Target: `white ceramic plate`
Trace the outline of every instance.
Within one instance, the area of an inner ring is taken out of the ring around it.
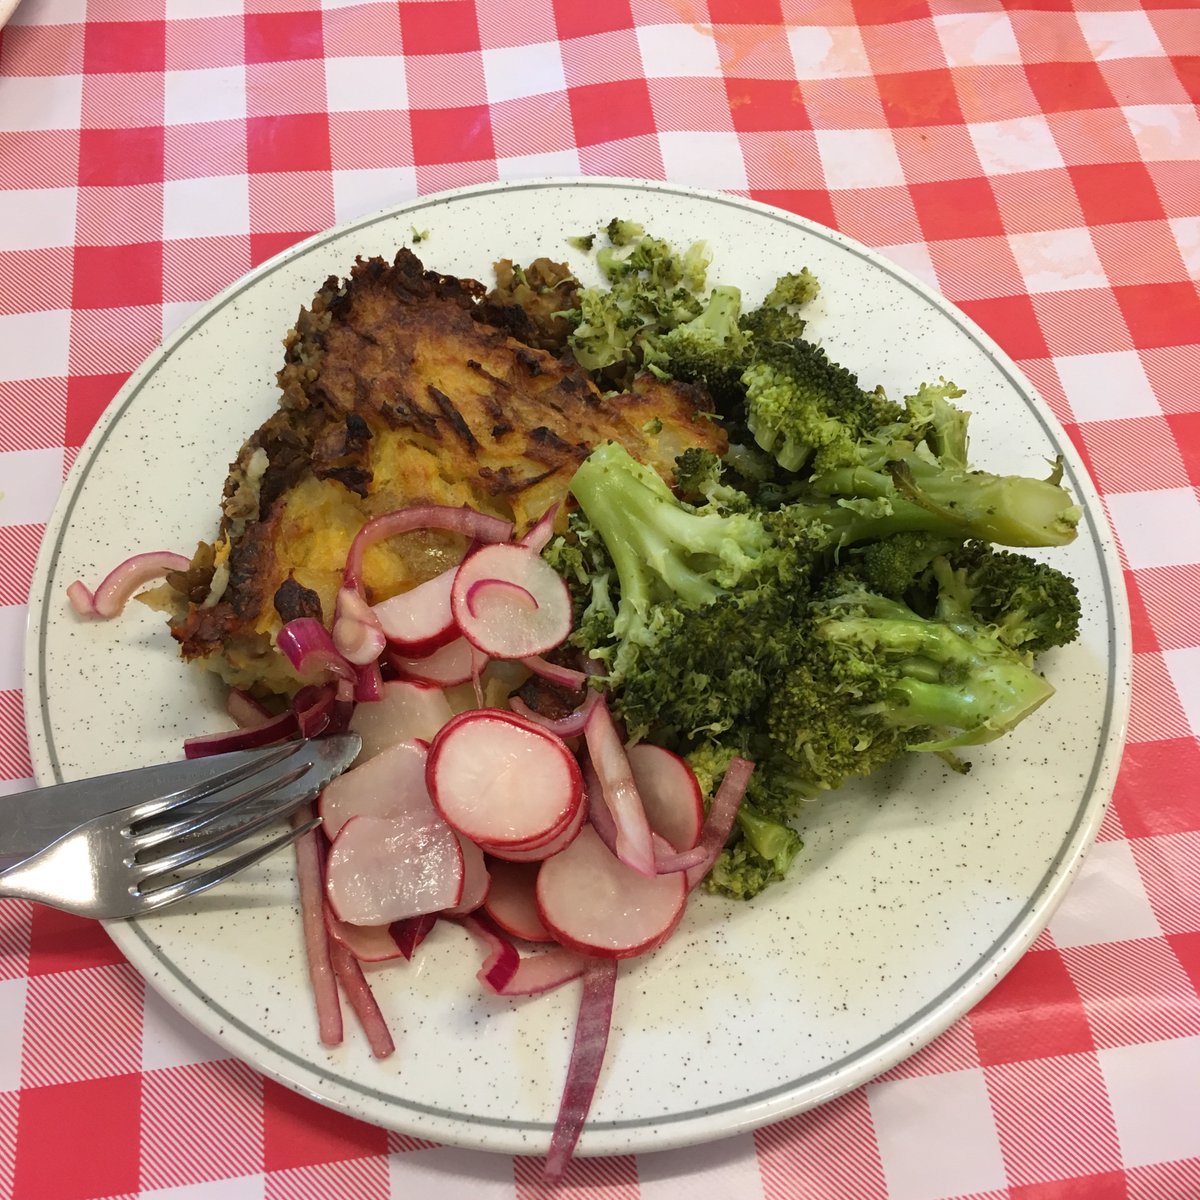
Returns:
[[[127,383],[81,452],[47,532],[32,591],[27,698],[33,757],[40,782],[71,779],[177,757],[183,736],[224,727],[217,688],[180,664],[163,623],[137,606],[113,624],[81,624],[69,613],[64,590],[75,577],[93,581],[130,552],[161,547],[186,551],[213,532],[225,469],[245,437],[273,410],[282,336],[329,273],[344,274],[357,254],[393,255],[415,227],[431,231],[418,251],[430,267],[488,278],[494,257],[574,256],[563,239],[627,216],[680,245],[704,237],[714,252],[713,280],[738,283],[753,304],[781,270],[810,266],[824,285],[811,328],[836,358],[897,395],[943,373],[967,389],[976,463],[1001,472],[1038,473],[1058,453],[1086,513],[1077,542],[1054,558],[1079,581],[1085,607],[1081,641],[1046,660],[1059,695],[999,745],[974,752],[975,772],[961,779],[930,758],[810,806],[803,821],[807,848],[791,879],[749,905],[698,896],[673,940],[654,956],[622,965],[610,1048],[580,1152],[594,1154],[671,1148],[758,1126],[825,1100],[880,1073],[942,1031],[992,986],[1042,929],[1098,827],[1114,779],[1126,719],[1130,654],[1120,570],[1097,497],[1063,431],[1009,359],[959,312],[880,256],[824,228],[743,200],[659,184],[589,179],[491,185],[428,198],[310,239],[256,270],[204,308]],[[410,965],[380,969],[374,980],[399,1045],[392,1061],[374,1062],[350,1019],[346,1044],[330,1052],[319,1047],[306,979],[288,855],[185,907],[109,930],[133,963],[192,1022],[262,1071],[329,1104],[385,1126],[455,1144],[515,1153],[544,1150],[559,1102],[577,1001],[576,988],[520,1002],[484,996],[473,978],[480,954],[460,929],[440,926]]]

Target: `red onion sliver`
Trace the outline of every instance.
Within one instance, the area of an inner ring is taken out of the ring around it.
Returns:
[[[735,756],[730,762],[719,787],[710,804],[698,844],[694,849],[675,856],[660,855],[657,863],[660,874],[685,868],[689,890],[695,888],[709,872],[729,837],[755,764]],[[698,851],[704,851],[704,857],[695,864],[686,861]]]
[[[584,732],[590,757],[601,785],[602,793],[617,829],[615,852],[618,858],[633,870],[648,877],[657,874],[651,832],[626,754],[605,699],[601,696],[591,710]]]
[[[433,929],[439,919],[439,913],[429,913],[394,922],[388,927],[405,959],[410,961],[415,951]]]
[[[549,542],[553,536],[555,519],[561,506],[561,502],[555,502],[526,533],[520,540],[520,544],[538,553],[542,551]]]
[[[252,728],[272,719],[272,715],[257,701],[242,689],[232,688],[226,696],[226,711],[239,727],[243,729]]]
[[[589,675],[584,672],[575,670],[558,664],[549,662],[540,656],[530,656],[519,661],[534,674],[564,688],[572,690],[580,690],[587,686]]]
[[[85,586],[81,580],[76,580],[66,590],[67,597],[73,609],[79,616],[88,617],[97,616],[92,592]]]
[[[338,652],[354,666],[364,666],[377,660],[388,642],[379,619],[365,599],[357,590],[344,587],[339,590],[336,605],[336,614],[332,634],[333,643]]]
[[[343,1026],[336,978],[331,960],[329,938],[324,917],[324,889],[322,875],[323,840],[319,839],[317,830],[311,830],[296,841],[295,846],[300,903],[309,974],[315,999],[321,1043],[328,1046],[340,1045],[343,1037]],[[293,824],[301,825],[312,819],[314,814],[310,805],[294,814]]]
[[[336,690],[334,686],[328,685],[309,685],[301,689],[292,700],[292,709],[295,714],[301,735],[306,738],[316,737],[330,726],[334,709]]]
[[[345,587],[361,590],[363,557],[369,547],[399,534],[420,529],[440,529],[458,533],[477,542],[505,542],[511,537],[513,527],[511,522],[480,513],[467,507],[455,508],[447,506],[426,505],[393,511],[373,518],[362,527],[352,543],[344,572]]]
[[[358,960],[348,948],[336,941],[329,940],[329,951],[333,969],[345,992],[346,998],[359,1020],[375,1058],[382,1059],[389,1057],[395,1051],[395,1044],[382,1012]]]
[[[277,647],[282,651],[298,674],[305,675],[317,670],[324,670],[340,680],[348,681],[353,685],[356,680],[356,673],[353,666],[338,652],[329,633],[318,619],[310,617],[301,617],[288,622],[281,628],[276,638]]]
[[[380,664],[373,661],[356,669],[356,678],[354,690],[354,701],[372,703],[382,699],[382,676]]]
[[[581,1001],[567,1077],[545,1167],[545,1178],[550,1181],[560,1178],[569,1162],[586,1120],[603,1063],[610,1031],[618,963],[612,959],[593,959],[584,971]]]
[[[506,938],[488,917],[482,914],[473,914],[462,918],[463,925],[487,944],[490,951],[477,974],[479,981],[490,990],[498,994],[503,994],[504,989],[516,974],[520,964],[520,955],[513,943]]]
[[[76,581],[66,591],[75,611],[83,615],[94,615],[104,619],[114,618],[121,613],[129,599],[145,584],[170,572],[187,570],[192,565],[186,556],[167,551],[158,551],[138,554],[126,559],[111,571],[90,596],[90,604],[84,604],[88,593],[81,581]]]
[[[590,823],[610,851],[615,855],[616,851],[617,829],[611,813],[604,799],[600,781],[588,755],[581,755],[580,762],[588,808],[588,818]]]
[[[266,746],[294,736],[298,730],[296,715],[290,710],[255,726],[191,737],[184,741],[184,751],[186,759],[193,759],[240,750],[246,750]]]
[[[538,724],[562,737],[576,736],[584,732],[592,709],[599,700],[599,693],[591,690],[580,707],[566,717],[558,718],[549,718],[532,710],[518,695],[511,695],[508,702],[512,711]]]

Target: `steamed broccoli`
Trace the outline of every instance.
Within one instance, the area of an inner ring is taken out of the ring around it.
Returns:
[[[815,299],[820,289],[819,280],[805,267],[798,273],[789,273],[779,277],[776,283],[763,300],[763,307],[769,309],[787,306],[803,306]]]

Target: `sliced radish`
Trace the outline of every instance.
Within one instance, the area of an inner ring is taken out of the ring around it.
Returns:
[[[614,856],[591,827],[586,825],[567,848],[544,862],[539,872],[536,890],[539,915],[546,927],[563,946],[585,953],[614,958],[634,957],[656,948],[672,933],[684,910],[687,892],[685,876],[680,872],[647,878],[631,869]]]
[[[326,901],[324,905],[324,918],[329,937],[344,946],[360,961],[373,962],[385,961],[403,956],[402,952],[392,932],[392,926],[362,926],[349,924],[336,917]]]
[[[356,816],[395,817],[407,809],[429,818],[435,814],[424,780],[428,746],[423,742],[404,741],[390,747],[333,780],[322,793],[318,806],[326,836],[332,841],[347,821]]]
[[[483,906],[490,891],[491,883],[491,876],[482,851],[476,844],[461,835],[457,834],[464,860],[464,878],[462,894],[458,904],[444,912],[446,916],[462,916],[473,912]]]
[[[512,846],[550,836],[563,829],[582,804],[582,784],[577,761],[560,738],[510,713],[499,709],[479,709],[460,714],[445,725],[432,742],[427,765],[427,784],[437,810],[452,827],[485,847]]]
[[[437,817],[425,820],[408,813],[395,817],[354,817],[343,826],[329,851],[325,892],[336,917],[357,925],[381,925],[454,907],[462,897],[464,874],[463,853],[453,831]]]
[[[602,696],[592,708],[584,732],[589,754],[601,787],[602,794],[616,827],[616,853],[618,858],[636,872],[648,877],[656,872],[650,826],[633,775],[629,761],[605,700]]]
[[[389,928],[396,941],[401,953],[406,960],[411,960],[413,954],[437,924],[440,916],[434,912],[394,922]]]
[[[453,716],[449,704],[439,687],[408,680],[393,680],[381,685],[381,698],[378,702],[356,706],[349,724],[350,729],[362,737],[363,747],[355,763],[360,765],[389,747],[401,742],[418,739],[431,741],[438,731]]]
[[[418,658],[403,657],[395,653],[390,656],[393,664],[402,676],[441,687],[452,687],[469,682],[480,675],[489,662],[488,657],[474,646],[464,637],[457,637],[426,657]]]
[[[501,659],[520,659],[543,654],[562,643],[571,631],[572,603],[566,583],[538,554],[518,544],[488,544],[469,554],[459,566],[450,597],[453,616],[462,634],[488,656]],[[528,597],[537,605],[530,609]]]
[[[498,993],[506,996],[535,995],[554,989],[580,977],[592,960],[562,947],[555,947],[549,950],[521,956],[515,973]]]
[[[699,841],[704,820],[703,797],[696,776],[685,760],[666,749],[647,743],[639,743],[627,749],[627,756],[649,825],[677,851],[690,850]]]
[[[561,852],[576,838],[586,822],[587,812],[587,804],[581,803],[567,826],[550,840],[531,846],[524,845],[513,847],[486,845],[485,850],[492,857],[515,863],[529,863],[540,862]]]
[[[616,962],[591,961],[585,970],[579,1012],[565,1086],[545,1166],[545,1179],[552,1181],[560,1178],[570,1160],[586,1119],[602,1067],[611,1025],[617,971]]]
[[[554,940],[538,914],[536,898],[536,885],[538,865],[499,860],[493,860],[490,867],[491,886],[484,904],[485,911],[501,929],[512,936],[535,942],[546,942]]]
[[[520,956],[514,945],[498,931],[487,919],[476,916],[467,916],[462,923],[489,947],[489,952],[476,976],[490,991],[499,992],[512,980],[520,965]]]
[[[459,633],[451,611],[450,595],[457,570],[456,566],[404,592],[374,606],[372,610],[388,642],[409,657],[427,656],[458,637]]]

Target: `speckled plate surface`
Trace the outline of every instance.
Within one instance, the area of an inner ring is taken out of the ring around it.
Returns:
[[[824,283],[811,328],[836,358],[897,395],[943,373],[967,389],[975,461],[995,471],[1037,473],[1058,453],[1086,513],[1077,542],[1054,558],[1079,581],[1085,606],[1081,641],[1045,661],[1059,694],[1006,741],[972,754],[976,769],[964,780],[927,760],[810,806],[803,820],[807,849],[791,880],[747,906],[699,895],[666,948],[621,968],[612,1041],[580,1152],[598,1154],[676,1147],[760,1125],[823,1101],[880,1073],[943,1030],[992,986],[1044,926],[1098,827],[1115,776],[1126,720],[1130,655],[1121,575],[1099,502],[1068,439],[1008,358],[956,310],[883,258],[830,231],[740,199],[633,181],[581,180],[498,184],[427,198],[309,240],[259,268],[200,312],[128,382],[82,450],[46,536],[33,587],[26,698],[35,772],[45,784],[177,757],[183,736],[224,727],[217,688],[180,664],[163,622],[138,606],[113,624],[81,624],[69,613],[64,590],[76,576],[93,581],[130,552],[161,547],[186,551],[213,532],[225,470],[243,439],[273,410],[282,336],[328,274],[345,273],[357,253],[392,255],[416,227],[431,232],[418,251],[430,267],[488,278],[493,258],[569,254],[563,239],[623,215],[680,244],[703,237],[713,249],[712,279],[739,284],[753,304],[781,270],[809,266]],[[344,1047],[320,1048],[308,993],[288,855],[212,894],[153,919],[110,927],[134,966],[196,1025],[264,1072],[331,1105],[386,1126],[456,1144],[516,1153],[545,1149],[564,1077],[577,998],[575,988],[521,1002],[483,996],[474,979],[479,953],[458,928],[439,928],[410,964],[379,969],[374,981],[400,1047],[392,1061],[375,1063],[352,1024]]]

